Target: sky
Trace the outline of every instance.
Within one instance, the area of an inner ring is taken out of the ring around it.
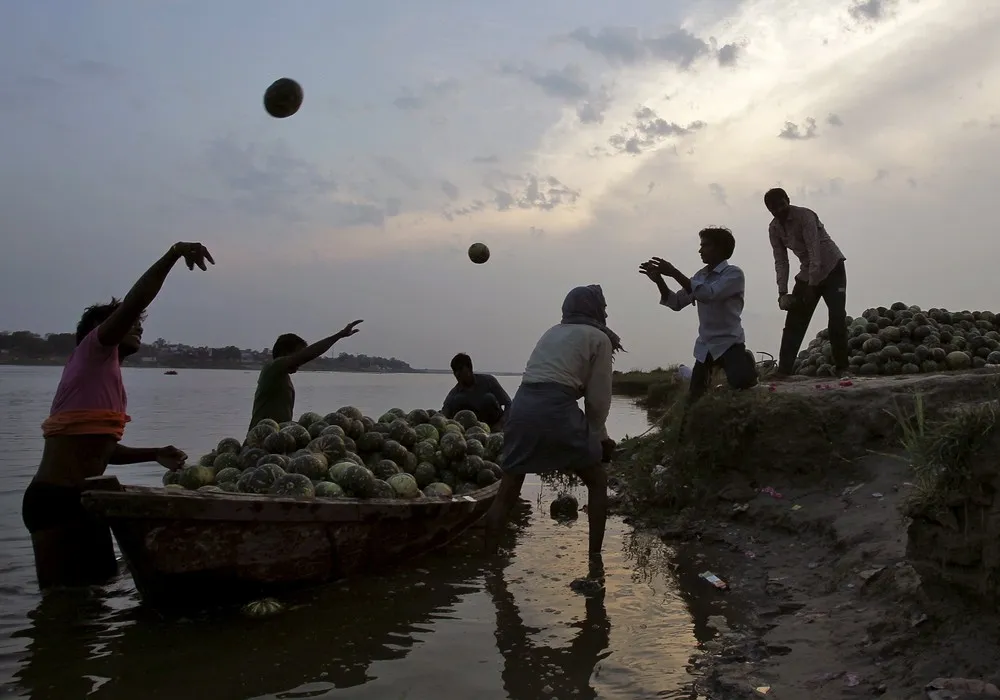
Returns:
[[[747,278],[744,324],[750,349],[775,353],[782,328],[763,191],[784,186],[794,203],[814,209],[847,258],[849,314],[899,301],[926,307],[1000,311],[994,197],[1000,162],[1000,3],[977,0],[598,0],[370,0],[364,4],[331,2],[51,0],[0,6],[0,241],[0,329],[72,331],[84,306],[123,293],[174,241],[202,241],[218,261],[207,273],[176,267],[150,310],[145,336],[196,345],[264,348],[285,331],[320,339],[360,317],[362,331],[333,350],[397,357],[416,367],[445,368],[455,352],[469,352],[478,370],[520,371],[541,332],[559,320],[562,299],[571,287],[598,282],[605,289],[610,323],[628,351],[615,362],[619,370],[690,362],[698,323],[695,309],[668,311],[637,265],[657,254],[690,275],[699,268],[698,229],[726,225],[738,240],[733,258]],[[306,99],[296,116],[274,120],[262,108],[263,91],[285,75],[300,82]],[[490,246],[490,262],[474,266],[465,252],[477,240]],[[821,303],[809,335],[827,323]]]

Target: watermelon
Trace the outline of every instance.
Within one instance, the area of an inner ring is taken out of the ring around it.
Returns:
[[[296,448],[304,448],[312,439],[308,430],[304,427],[296,423],[292,423],[281,430],[281,432],[291,435],[295,443]]]
[[[377,432],[388,438],[390,430],[390,423],[378,422],[370,430],[373,432]]]
[[[474,412],[470,410],[461,410],[456,413],[454,417],[455,421],[460,424],[463,428],[468,429],[478,424],[479,420]]]
[[[241,468],[244,470],[255,467],[260,459],[268,454],[265,450],[258,448],[245,448],[240,455]]]
[[[238,492],[250,494],[266,494],[274,483],[275,475],[268,469],[266,464],[264,467],[254,468],[244,471],[237,482],[237,488]]]
[[[235,483],[240,478],[242,471],[237,467],[227,467],[217,471],[215,475],[215,483],[231,482]]]
[[[328,462],[333,463],[338,461],[346,455],[347,449],[343,439],[335,435],[326,435],[309,442],[307,449],[312,452],[324,454]]]
[[[367,468],[357,465],[354,465],[344,470],[340,480],[339,485],[347,491],[361,498],[370,498],[374,496],[376,492],[376,477]]]
[[[207,485],[201,486],[196,489],[198,492],[219,493],[223,492],[217,485]]]
[[[331,426],[321,419],[309,425],[307,429],[311,439],[315,439],[321,436],[324,430]]]
[[[417,484],[420,488],[424,488],[434,482],[437,477],[435,466],[426,462],[421,462],[413,472],[413,476]]]
[[[390,424],[399,417],[401,417],[391,411],[387,411],[378,418],[378,423]]]
[[[351,461],[361,466],[365,466],[365,464],[361,457],[357,454],[353,452],[348,451],[345,455],[344,459]]]
[[[320,481],[314,485],[315,496],[319,498],[341,498],[345,497],[345,492],[338,484],[328,481]]]
[[[419,442],[414,446],[412,454],[414,454],[418,460],[418,461],[425,462],[433,460],[437,447],[436,443],[430,440],[424,440],[426,441]]]
[[[440,443],[441,451],[444,457],[449,460],[454,461],[458,460],[465,456],[467,448],[466,440],[460,435],[452,432],[446,432],[442,437]]]
[[[179,470],[168,470],[163,473],[162,482],[164,486],[175,485],[179,485]]]
[[[398,464],[404,462],[408,451],[407,448],[394,439],[384,441],[381,451],[385,458],[391,459]]]
[[[393,461],[389,459],[383,459],[373,466],[371,470],[375,477],[379,479],[388,481],[389,478],[400,473],[402,471],[398,465]]]
[[[381,499],[392,499],[396,498],[396,494],[392,487],[385,481],[376,479],[374,483],[374,490],[372,498]]]
[[[356,453],[358,451],[356,442],[349,437],[344,438],[344,443],[346,452],[352,452]]]
[[[367,453],[377,452],[381,450],[386,439],[384,435],[378,432],[365,432],[356,442],[358,452]]]
[[[320,437],[325,437],[329,435],[335,435],[343,439],[347,439],[347,434],[343,427],[339,425],[329,425],[320,432]]]
[[[226,452],[225,453],[221,453],[216,457],[212,466],[217,472],[228,468],[232,468],[238,470],[241,468],[241,460],[238,454]]]
[[[222,492],[233,493],[238,492],[237,483],[236,481],[225,481],[221,482],[218,482],[217,485]]]
[[[288,473],[304,475],[310,479],[322,479],[326,477],[329,469],[329,465],[325,456],[320,453],[312,453],[295,458],[291,461],[288,467]]]
[[[368,416],[364,416],[360,419],[363,426],[364,431],[366,432],[372,429],[375,424],[375,420]]]
[[[271,487],[268,492],[271,495],[281,497],[303,497],[310,498],[315,497],[316,493],[312,481],[306,476],[302,474],[286,474],[275,479]]]
[[[276,454],[266,454],[257,461],[255,466],[261,466],[265,464],[274,464],[287,470],[287,467],[290,461],[290,457],[286,455]]]
[[[165,488],[174,491],[182,492],[186,489],[178,483],[166,484]]]
[[[464,480],[470,483],[476,481],[479,473],[486,468],[484,459],[475,455],[468,455],[456,468],[457,475]]]
[[[299,418],[297,422],[302,427],[307,429],[311,427],[311,425],[322,420],[322,416],[314,412],[304,412]]]
[[[267,426],[271,428],[276,432],[281,428],[278,422],[271,419],[263,419],[259,421],[255,427],[260,426]]]
[[[426,497],[433,498],[451,498],[453,494],[450,486],[444,483],[439,482],[435,482],[428,485],[423,489],[423,493]]]
[[[214,467],[214,462],[218,455],[215,451],[209,453],[200,457],[197,463],[202,466],[209,467]]]
[[[487,438],[485,445],[486,456],[494,460],[500,456],[502,452],[504,442],[503,433],[492,433]]]
[[[193,465],[182,468],[179,473],[177,483],[184,487],[185,489],[194,490],[202,486],[212,484],[214,481],[215,472],[212,468],[199,465]]]
[[[323,417],[323,421],[330,425],[339,427],[346,432],[347,429],[350,425],[352,418],[340,412],[333,412]]]
[[[476,426],[481,429],[485,434],[490,434],[492,431],[491,427],[487,423],[480,421]]]
[[[407,414],[405,419],[408,424],[415,426],[425,424],[429,421],[430,417],[427,411],[422,409],[416,409]]]
[[[493,472],[499,480],[503,475],[503,470],[497,463],[486,460],[485,463],[486,468]]]
[[[497,475],[491,470],[485,467],[484,469],[480,470],[476,478],[476,483],[481,487],[486,487],[498,481]]]
[[[442,414],[438,413],[430,417],[428,424],[435,428],[440,433],[444,431],[446,426],[448,423],[448,419]]]
[[[294,436],[284,430],[280,430],[267,436],[263,443],[263,449],[272,454],[285,454],[295,451],[297,448],[296,440]]]
[[[477,484],[469,482],[463,482],[458,484],[454,491],[455,495],[464,495],[472,493],[479,490],[479,486]]]
[[[480,457],[485,457],[486,453],[485,448],[481,441],[477,439],[467,437],[466,442],[467,447],[466,452],[470,455],[474,455]]]
[[[218,444],[215,451],[218,454],[229,454],[238,455],[242,449],[242,445],[240,441],[232,437],[228,438],[223,438]]]
[[[445,433],[451,433],[456,434],[460,436],[464,436],[464,429],[461,425],[454,421],[448,421],[445,425],[442,431],[442,439]]]
[[[399,465],[402,470],[407,473],[412,474],[419,462],[419,461],[414,453],[408,452],[403,463]]]
[[[414,431],[417,437],[417,442],[430,441],[436,445],[440,439],[439,430],[429,423],[424,423],[414,427]]]
[[[349,425],[345,428],[346,436],[355,441],[363,435],[365,431],[363,422],[359,419],[355,419],[350,421]]]
[[[380,452],[373,453],[366,454],[363,460],[363,465],[370,469],[371,469],[383,459],[386,457]]]
[[[439,481],[453,488],[457,483],[457,479],[453,471],[448,469],[438,471],[438,477]]]
[[[364,414],[357,408],[352,406],[345,406],[337,410],[337,413],[341,414],[353,420],[358,420],[360,421]]]
[[[421,495],[421,491],[414,477],[405,473],[399,473],[388,478],[387,482],[394,492],[396,498],[409,499],[417,498]]]
[[[278,432],[278,428],[273,428],[268,424],[260,423],[249,431],[246,438],[246,445],[250,447],[263,448],[267,437]]]
[[[465,431],[465,435],[466,439],[474,438],[481,442],[485,442],[489,434],[484,431],[477,425]]]
[[[349,461],[340,461],[332,466],[328,471],[327,476],[329,480],[342,486],[343,485],[342,480],[347,471],[357,465],[353,462]]]
[[[946,355],[945,359],[948,369],[953,370],[960,370],[969,369],[972,365],[973,357],[968,353],[960,351],[955,351]]]

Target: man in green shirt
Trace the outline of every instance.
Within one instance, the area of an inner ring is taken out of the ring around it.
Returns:
[[[278,337],[272,349],[272,360],[266,363],[260,371],[254,399],[250,429],[265,418],[270,418],[280,423],[293,420],[295,390],[290,375],[296,372],[299,367],[324,355],[338,340],[352,336],[358,332],[357,327],[363,320],[356,320],[337,333],[309,345],[297,334],[284,334]]]

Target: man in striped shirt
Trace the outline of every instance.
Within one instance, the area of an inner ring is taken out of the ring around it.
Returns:
[[[780,309],[787,312],[779,353],[778,374],[787,376],[792,373],[796,357],[804,340],[819,299],[823,298],[828,310],[828,331],[834,363],[838,375],[844,376],[849,368],[846,292],[847,281],[844,256],[829,235],[816,213],[807,208],[791,205],[787,194],[782,188],[773,188],[764,195],[764,204],[773,217],[769,227],[769,237],[773,252],[779,297],[778,302]],[[790,269],[788,251],[792,252],[800,262],[800,268],[794,279],[794,285],[790,294],[788,287]]]

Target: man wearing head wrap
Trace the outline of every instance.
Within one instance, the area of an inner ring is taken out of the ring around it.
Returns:
[[[606,422],[610,409],[613,353],[623,350],[619,336],[607,327],[606,302],[600,285],[588,285],[572,289],[563,301],[561,322],[543,333],[529,357],[522,379],[506,417],[501,467],[504,473],[498,494],[486,518],[486,544],[489,551],[495,550],[498,532],[519,496],[526,474],[569,472],[578,475],[588,488],[589,552],[598,557],[602,549],[607,513],[607,476],[602,462],[609,461],[615,444],[607,435]],[[579,398],[584,398],[584,410],[578,406]]]

